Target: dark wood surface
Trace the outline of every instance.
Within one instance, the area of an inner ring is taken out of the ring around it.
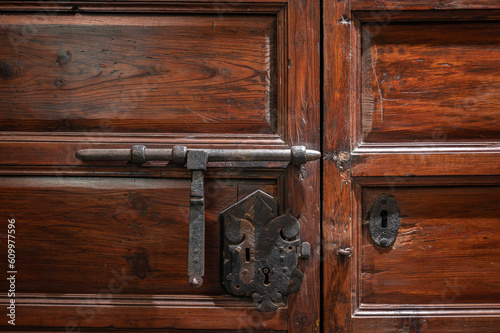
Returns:
[[[262,0],[241,2],[128,0],[120,1],[68,1],[52,3],[33,1],[1,1],[0,40],[0,213],[16,215],[24,243],[19,249],[20,287],[17,328],[22,331],[108,331],[180,331],[397,332],[495,332],[500,326],[498,228],[500,195],[499,98],[498,60],[500,4],[492,0],[343,0],[324,0],[321,26],[320,1]],[[288,298],[288,306],[268,315],[257,312],[251,300],[227,296],[219,284],[218,212],[258,188],[277,196],[282,210],[290,209],[302,223],[302,239],[312,244],[311,258],[298,263],[305,276],[301,290]],[[186,283],[189,171],[179,167],[153,161],[141,167],[119,162],[82,162],[74,157],[75,150],[86,148],[128,148],[135,143],[164,149],[180,143],[192,147],[280,148],[299,144],[323,151],[323,160],[296,167],[278,163],[210,164],[207,173],[207,274],[203,289],[191,290]],[[393,194],[401,207],[401,227],[395,245],[383,250],[372,243],[365,220],[374,198],[381,193]],[[122,267],[128,282],[121,292],[101,294]],[[352,257],[340,256],[339,249],[352,248]],[[11,329],[0,322],[0,331]]]
[[[324,261],[323,272],[323,289],[322,293],[324,301],[323,314],[323,332],[351,332],[351,326],[351,276],[352,262],[356,262],[358,255],[355,251],[351,260],[338,255],[339,248],[352,248],[351,238],[352,226],[352,202],[351,193],[352,189],[349,168],[349,161],[351,128],[349,111],[356,92],[355,82],[350,85],[352,66],[357,64],[351,61],[351,57],[356,58],[356,44],[352,44],[351,36],[353,19],[351,15],[349,1],[325,1],[323,14],[324,26],[323,53],[323,96],[324,100],[323,113],[323,211],[322,249]]]
[[[435,142],[466,141],[498,141],[500,137],[500,75],[498,71],[500,64],[500,25],[494,22],[448,22],[427,24],[393,24],[383,27],[375,24],[364,26],[362,33],[362,78],[363,92],[362,115],[362,141],[367,142],[394,142],[431,141]]]
[[[80,329],[85,332],[87,327],[94,328],[99,328],[103,331],[110,329],[128,329],[132,328],[145,329],[155,329],[160,332],[177,329],[182,331],[187,330],[216,330],[220,332],[235,330],[246,330],[253,331],[268,330],[287,331],[287,321],[289,313],[286,308],[282,308],[272,313],[265,314],[258,312],[252,302],[248,302],[220,300],[213,297],[206,297],[200,301],[192,302],[186,296],[173,301],[160,301],[152,299],[141,304],[135,304],[133,300],[126,300],[110,303],[102,302],[99,295],[90,295],[84,301],[76,299],[68,304],[59,300],[52,303],[35,299],[36,304],[28,304],[20,300],[18,313],[23,319],[22,324],[36,329],[40,327],[59,327],[58,332],[67,330],[76,332]],[[90,301],[98,304],[86,303]],[[143,296],[143,300],[148,299]]]
[[[20,288],[17,329],[27,331],[133,331],[256,331],[320,332],[320,161],[299,168],[280,163],[210,163],[207,174],[207,252],[205,285],[195,290],[188,287],[186,276],[190,172],[183,168],[162,162],[148,162],[142,167],[120,162],[83,162],[75,158],[76,150],[88,148],[128,148],[137,143],[153,148],[170,148],[175,145],[203,148],[282,148],[297,144],[320,150],[320,48],[320,1],[281,1],[148,1],[74,1],[43,3],[36,1],[1,1],[0,92],[0,172],[2,213],[15,214],[24,243],[19,252]],[[312,256],[298,265],[305,275],[301,290],[288,298],[288,306],[266,314],[256,311],[252,301],[227,295],[219,284],[219,211],[259,188],[278,198],[281,211],[290,208],[302,223],[302,240],[311,243]],[[100,293],[116,285],[109,283],[122,268],[128,284],[120,292]],[[0,323],[1,331],[7,330],[6,323]]]
[[[320,69],[318,65],[320,61],[319,45],[320,41],[320,1],[314,0],[303,1],[293,0],[288,3],[288,29],[285,33],[289,36],[287,51],[287,60],[281,64],[287,66],[287,107],[289,111],[289,118],[286,139],[287,145],[303,144],[312,149],[320,149]],[[285,183],[289,184],[285,191],[286,204],[295,216],[299,216],[302,224],[301,237],[311,244],[311,258],[298,264],[300,268],[306,275],[299,292],[290,297],[288,328],[290,332],[300,333],[305,332],[319,332],[321,328],[320,289],[321,240],[320,235],[321,194],[320,161],[315,161],[302,166],[289,168],[286,177]]]
[[[387,10],[393,10],[397,11],[402,10],[449,10],[458,9],[462,10],[485,9],[500,9],[500,4],[495,0],[352,0],[352,6],[353,10],[360,11]]]
[[[187,283],[188,222],[189,210],[189,181],[185,179],[120,178],[120,179],[77,177],[5,177],[0,180],[1,215],[16,219],[19,226],[16,235],[19,240],[17,270],[23,274],[16,285],[23,294],[36,293],[59,294],[91,294],[107,288],[111,280],[116,281],[116,275],[123,275],[128,284],[119,294],[203,294],[212,295],[223,294],[219,279],[219,232],[218,213],[258,188],[272,195],[277,195],[276,183],[262,186],[250,183],[206,181],[206,275],[203,289],[192,289]],[[7,280],[0,282],[0,288],[8,289]]]
[[[365,318],[357,320],[353,325],[353,331],[365,333],[378,332],[396,332],[400,333],[407,332],[422,332],[445,333],[454,333],[459,332],[464,333],[489,332],[493,333],[498,331],[500,324],[498,317],[480,317],[476,316],[450,317],[442,317],[431,316],[427,317],[414,317],[410,318],[406,317],[394,319],[384,318]]]
[[[323,181],[324,323],[324,332],[497,332],[500,311],[498,281],[500,259],[498,249],[500,195],[498,191],[500,169],[498,77],[498,56],[491,56],[499,50],[497,33],[486,33],[497,29],[498,1],[386,1],[354,0],[350,1],[326,1],[324,9],[324,156]],[[395,244],[388,248],[380,248],[372,242],[368,229],[368,213],[375,198],[382,193],[393,194],[400,205],[401,226]],[[347,247],[352,248],[352,257],[340,257],[337,251]]]
[[[277,54],[276,15],[263,16],[207,15],[202,16],[172,15],[155,16],[63,15],[56,16],[11,14],[3,16],[0,34],[0,95],[5,102],[0,105],[0,130],[30,132],[82,132],[205,133],[275,133],[277,129],[277,79],[276,66]]]
[[[363,192],[361,260],[361,304],[376,305],[379,310],[390,304],[400,305],[419,304],[430,305],[485,304],[498,305],[500,301],[500,257],[497,245],[500,241],[500,209],[500,188],[494,186],[470,187],[400,187],[396,189],[384,188],[365,188]],[[398,204],[402,218],[397,238],[393,246],[383,249],[373,244],[368,227],[368,213],[375,198],[382,193],[391,193]]]

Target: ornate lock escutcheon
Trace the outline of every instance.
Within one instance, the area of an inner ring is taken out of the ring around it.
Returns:
[[[307,243],[300,244],[300,222],[287,211],[284,215],[278,216],[278,208],[277,201],[271,196],[259,190],[238,202],[221,213],[221,225],[223,229],[223,247],[222,251],[223,269],[222,283],[227,292],[234,295],[252,297],[259,311],[272,311],[285,304],[287,295],[298,291],[302,282],[303,274],[297,268],[299,253],[302,252],[302,258],[308,258],[311,246]]]

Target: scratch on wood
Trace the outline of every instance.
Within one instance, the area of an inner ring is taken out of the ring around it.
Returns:
[[[197,112],[188,107],[186,107],[187,109],[196,115],[202,118],[204,122],[210,122],[208,121],[215,122],[222,122],[224,121],[218,118],[212,117],[210,117],[203,114],[204,113]]]
[[[383,124],[383,112],[384,114],[383,98],[381,88],[379,82],[379,81],[376,70],[376,65],[378,57],[378,52],[377,47],[374,43],[373,45],[375,53],[374,54],[374,58],[372,62],[372,68],[374,77],[376,82],[378,94],[379,96],[379,101],[381,116],[381,121]]]

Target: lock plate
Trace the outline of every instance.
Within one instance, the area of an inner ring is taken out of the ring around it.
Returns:
[[[261,191],[257,191],[220,213],[221,225],[223,229],[223,247],[222,251],[223,273],[222,283],[227,292],[234,295],[252,297],[259,311],[272,311],[286,304],[286,298],[288,294],[299,291],[303,275],[297,268],[300,242],[300,222],[287,211],[284,215],[278,216],[278,208],[277,201],[271,196]]]
[[[398,205],[393,196],[385,194],[381,194],[375,200],[370,210],[369,219],[369,228],[371,237],[375,244],[382,247],[388,247],[393,244],[397,236],[400,224],[399,209]]]

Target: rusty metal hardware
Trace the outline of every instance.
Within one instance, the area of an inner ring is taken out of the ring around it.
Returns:
[[[189,149],[184,146],[175,146],[171,149],[151,149],[141,145],[136,145],[129,149],[89,149],[79,150],[76,154],[77,158],[84,161],[128,161],[137,164],[142,164],[148,161],[172,161],[178,164],[183,165],[187,162],[188,152],[202,151],[206,153],[208,162],[224,162],[247,161],[282,161],[291,162],[296,165],[304,164],[308,161],[320,159],[321,153],[317,151],[307,149],[303,146],[294,146],[289,149]]]
[[[303,274],[297,268],[298,258],[305,259],[310,257],[310,244],[306,242],[300,243],[300,222],[287,211],[284,215],[278,215],[278,205],[276,200],[270,195],[258,190],[220,213],[221,226],[224,238],[222,255],[223,269],[223,285],[227,292],[234,295],[251,297],[257,304],[257,309],[264,312],[276,310],[280,306],[285,306],[287,295],[298,291],[302,282]]]
[[[339,248],[338,250],[338,254],[345,257],[351,257],[353,253],[353,250],[350,248]]]
[[[182,146],[175,146],[171,149],[151,149],[141,145],[136,145],[129,149],[86,149],[77,151],[75,155],[78,159],[85,161],[128,161],[135,164],[142,164],[148,161],[172,161],[177,164],[186,166],[192,173],[190,201],[189,243],[188,260],[188,282],[193,287],[199,287],[203,284],[204,268],[205,217],[204,192],[204,173],[208,162],[258,161],[286,161],[296,165],[300,165],[312,160],[320,159],[321,153],[317,151],[307,149],[303,146],[294,146],[289,149],[278,149],[274,150],[264,149],[193,149]],[[303,257],[308,257],[307,248],[302,248]]]
[[[372,239],[376,245],[383,247],[388,247],[393,244],[397,236],[400,224],[399,212],[399,208],[397,203],[393,196],[385,194],[382,194],[377,197],[370,210],[369,217],[369,228]]]

